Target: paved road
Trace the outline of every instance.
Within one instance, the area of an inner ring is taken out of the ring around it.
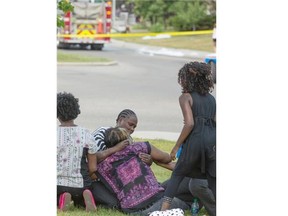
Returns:
[[[152,138],[160,138],[172,140],[176,140],[182,127],[183,120],[180,108],[178,102],[178,98],[181,93],[180,87],[177,83],[177,73],[184,63],[193,58],[187,54],[195,55],[196,51],[185,51],[185,55],[179,57],[181,51],[177,50],[142,46],[118,42],[114,42],[105,47],[102,52],[77,50],[67,50],[66,52],[79,52],[91,55],[99,55],[110,58],[117,61],[118,65],[104,66],[68,66],[58,65],[58,70],[57,85],[58,91],[67,91],[71,92],[80,99],[81,113],[76,121],[80,125],[86,125],[91,131],[101,126],[114,126],[117,114],[123,109],[130,108],[137,113],[139,120],[138,126],[133,137]],[[194,59],[201,59],[205,53],[199,53]]]

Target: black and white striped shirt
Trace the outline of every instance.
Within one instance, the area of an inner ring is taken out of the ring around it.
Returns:
[[[104,141],[105,134],[106,130],[110,128],[111,127],[101,127],[99,128],[92,133],[93,136],[96,142],[97,146],[99,150],[97,151],[102,151],[106,149],[107,149],[107,147]]]

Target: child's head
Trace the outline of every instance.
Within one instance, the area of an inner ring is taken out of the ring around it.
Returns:
[[[186,64],[179,70],[178,77],[178,83],[181,85],[182,89],[182,93],[190,93],[194,91],[195,91],[201,94],[205,94],[212,91],[214,87],[214,84],[210,65],[202,62],[200,62],[194,61],[196,62],[191,62]]]
[[[132,110],[128,109],[124,109],[119,113],[117,118],[116,121],[116,126],[120,127],[125,128],[130,135],[132,134],[137,126],[138,120],[137,116]]]
[[[111,127],[113,128],[108,128],[105,133],[104,141],[108,149],[114,146],[120,142],[126,140],[126,139],[130,139],[129,133],[123,128],[119,127]],[[131,144],[131,139],[130,142]]]
[[[71,93],[61,92],[59,93],[57,93],[57,117],[59,120],[64,122],[76,119],[78,115],[79,113],[80,115],[80,107],[78,103],[78,98],[75,98]]]

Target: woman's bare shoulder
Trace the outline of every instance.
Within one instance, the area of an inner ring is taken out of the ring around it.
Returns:
[[[189,93],[182,93],[179,97],[179,101],[181,102],[188,101],[192,100],[191,94]]]

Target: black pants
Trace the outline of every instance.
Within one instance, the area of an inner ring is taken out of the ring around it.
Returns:
[[[211,176],[208,172],[207,174],[207,178],[209,187],[212,191],[215,199],[216,201],[216,177]]]
[[[189,190],[189,185],[190,177],[185,177],[181,182],[179,185],[179,187],[175,196],[176,197],[184,201],[189,205],[191,206],[194,197],[193,196]],[[165,181],[160,185],[166,189],[164,190],[166,190],[169,179]]]
[[[190,178],[189,186],[189,190],[193,195],[199,199],[204,206],[210,216],[216,216],[216,201],[213,194],[212,190],[208,187],[208,183],[207,179],[202,179]]]
[[[105,186],[101,181],[96,181],[92,183],[92,190],[93,196],[97,204],[101,204],[103,207],[110,208],[115,208],[119,210],[120,208],[120,204],[115,193],[112,192],[107,188]]]

